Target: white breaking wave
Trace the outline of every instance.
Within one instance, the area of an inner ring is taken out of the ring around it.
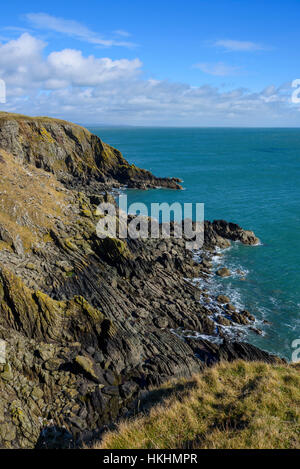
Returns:
[[[217,320],[221,316],[228,319],[227,311],[224,310],[224,305],[220,304],[216,298],[221,294],[227,296],[230,300],[231,304],[235,307],[238,312],[246,309],[245,305],[239,292],[232,284],[229,279],[223,280],[216,277],[214,273],[202,272],[202,277],[190,279],[185,279],[199,288],[203,292],[207,294],[204,296],[202,295],[199,301],[202,305],[208,308],[211,312],[210,319],[213,320],[216,326],[216,336],[212,336],[198,333],[195,331],[181,331],[181,336],[203,339],[216,343],[222,343],[223,339],[218,335],[221,333],[229,339],[242,341],[246,339],[252,327],[264,326],[263,320],[256,319],[253,323],[246,325],[233,324],[229,326],[220,325]],[[235,245],[222,249],[217,247],[215,252],[209,259],[212,264],[212,270],[213,272],[222,264],[224,264],[224,254],[229,252]],[[231,279],[244,278],[249,274],[249,270],[244,268],[239,264],[237,265],[229,261],[226,265],[231,271]],[[194,252],[194,260],[200,264],[203,259],[203,251]],[[256,246],[263,244],[258,242]],[[261,335],[266,335],[263,331]],[[206,251],[204,254],[207,255]]]

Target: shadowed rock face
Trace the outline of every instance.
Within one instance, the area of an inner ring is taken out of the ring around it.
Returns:
[[[215,220],[212,224],[213,231],[222,237],[234,241],[239,241],[244,244],[251,245],[255,245],[259,244],[259,240],[252,231],[247,230],[243,230],[239,225],[233,223],[229,223],[223,220]]]
[[[206,221],[205,224],[205,240],[206,244],[213,246],[218,245],[225,248],[230,245],[230,241],[239,241],[244,244],[249,245],[256,245],[260,243],[260,241],[255,235],[252,231],[242,229],[239,225],[221,220],[216,220],[212,222]]]
[[[100,240],[96,235],[96,206],[102,201],[114,201],[107,191],[121,179],[117,161],[125,161],[120,154],[80,127],[46,119],[14,118],[2,116],[0,124],[0,190],[1,196],[0,217],[0,332],[1,352],[0,375],[0,446],[8,448],[47,447],[69,447],[96,436],[102,427],[127,414],[141,390],[174,377],[188,376],[219,360],[239,358],[274,362],[278,359],[247,344],[229,343],[221,324],[227,325],[240,324],[251,325],[254,318],[247,312],[233,311],[224,295],[220,304],[224,303],[222,321],[216,323],[210,303],[205,304],[200,298],[208,299],[209,295],[186,280],[207,275],[210,268],[211,250],[229,245],[231,239],[253,245],[255,236],[234,225],[223,222],[205,223],[205,242],[202,264],[195,263],[192,252],[185,250],[185,239],[117,240],[113,239]],[[185,337],[184,331],[191,331],[221,339],[219,344]],[[93,184],[83,184],[88,175],[93,179]]]

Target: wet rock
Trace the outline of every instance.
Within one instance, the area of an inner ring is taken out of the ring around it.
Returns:
[[[218,324],[225,326],[229,326],[231,325],[231,321],[225,317],[221,316],[220,315],[217,319]]]
[[[237,312],[232,312],[230,315],[231,320],[236,323],[242,325],[247,325],[249,324],[249,320],[243,315]]]
[[[271,322],[267,320],[263,320],[263,322],[262,320],[263,324],[269,325],[273,324]]]
[[[193,299],[197,301],[200,301],[201,297],[201,291],[197,289],[197,290],[194,291],[193,295]]]
[[[220,276],[221,277],[227,277],[231,276],[231,272],[228,268],[222,267],[224,268],[221,268],[216,271],[216,275]]]
[[[263,331],[257,328],[252,327],[248,328],[253,332],[258,335],[263,335]]]
[[[225,309],[229,312],[235,312],[236,310],[235,306],[230,303],[227,303]]]
[[[253,245],[259,244],[259,240],[252,231],[247,230],[243,230],[239,225],[233,223],[229,223],[223,220],[215,220],[212,224],[213,229],[219,236],[235,241],[239,241],[244,244]]]
[[[226,304],[230,303],[230,299],[226,296],[224,295],[220,295],[217,297],[217,301],[222,304]]]
[[[200,265],[206,269],[208,269],[208,270],[212,268],[212,262],[208,261],[210,260],[204,259],[203,259]]]
[[[253,321],[255,321],[255,317],[248,311],[246,310],[244,310],[239,313],[244,316],[251,321],[255,322]]]
[[[237,269],[236,273],[239,275],[240,275],[244,278],[246,274],[244,273],[246,272],[239,270],[241,269]]]

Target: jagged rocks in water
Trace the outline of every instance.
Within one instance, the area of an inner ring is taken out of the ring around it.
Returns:
[[[220,295],[217,297],[217,301],[222,304],[226,304],[230,303],[230,299],[225,295]]]
[[[212,224],[212,228],[215,233],[223,238],[228,239],[234,241],[239,241],[244,244],[253,245],[259,244],[259,240],[252,231],[247,230],[243,230],[239,225],[233,223],[229,223],[223,220],[215,220]]]
[[[221,268],[216,271],[216,275],[220,276],[221,277],[227,277],[231,276],[231,272],[228,268],[222,267],[224,268]]]

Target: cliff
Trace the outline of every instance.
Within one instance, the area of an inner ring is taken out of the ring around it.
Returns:
[[[188,376],[224,359],[231,361],[237,358],[275,363],[279,359],[248,344],[229,341],[225,326],[243,325],[255,329],[255,319],[248,311],[236,311],[225,296],[214,300],[219,301],[218,314],[210,302],[210,293],[201,290],[187,280],[206,275],[211,269],[210,259],[216,246],[228,246],[231,238],[250,245],[258,242],[254,234],[225,221],[205,222],[205,245],[201,263],[195,262],[192,252],[186,251],[184,239],[121,240],[109,238],[101,240],[96,236],[97,206],[101,201],[113,201],[108,189],[126,181],[129,185],[140,186],[141,179],[147,187],[162,182],[143,170],[135,169],[132,179],[129,166],[119,153],[79,126],[46,118],[31,118],[1,114],[0,123],[0,439],[0,446],[7,448],[48,447],[72,447],[96,437],[104,426],[127,414],[141,390],[160,384],[172,377]],[[197,338],[197,333],[217,339],[217,343]],[[166,186],[174,183],[167,179]]]
[[[138,168],[134,165],[130,165],[123,157],[119,151],[103,142],[97,137],[81,126],[60,120],[43,117],[32,118],[25,116],[0,112],[0,147],[18,158],[21,162],[30,164],[43,169],[56,175],[58,179],[70,185],[104,183],[116,186],[120,184],[140,188],[166,187],[180,190],[179,179],[157,178],[148,171]]]

